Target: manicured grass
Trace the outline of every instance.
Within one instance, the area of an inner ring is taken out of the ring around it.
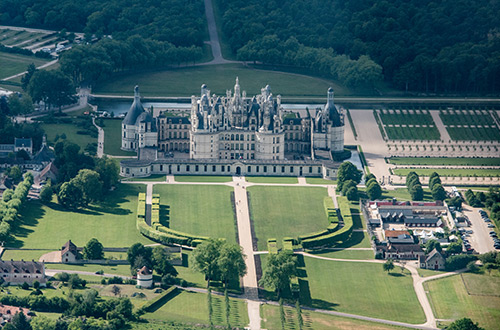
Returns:
[[[281,246],[283,237],[296,237],[301,234],[305,234],[320,231],[326,229],[328,222],[323,203],[324,199],[327,195],[326,189],[318,187],[262,187],[255,186],[247,188],[250,194],[250,207],[252,219],[259,250],[267,250],[267,238],[276,238],[279,246]]]
[[[486,329],[498,329],[498,325],[500,321],[500,297],[496,296],[469,295],[460,275],[459,275],[424,283],[424,288],[429,291],[428,296],[436,318],[445,319],[457,319],[465,317],[471,318],[474,322],[478,322],[480,326]],[[489,281],[489,275],[482,275],[481,278],[483,285]],[[466,277],[474,274],[464,274]],[[492,294],[499,294],[497,292]]]
[[[328,250],[323,251],[308,251],[309,253],[324,257],[343,259],[348,259],[363,260],[374,259],[374,254],[372,250],[340,250],[336,251]],[[354,247],[359,247],[358,245]]]
[[[473,274],[471,273],[462,274],[463,281],[469,294],[472,295],[484,295],[486,296],[491,295],[500,296],[500,274],[498,270],[493,270],[490,275]],[[484,277],[487,276],[487,278]]]
[[[444,271],[440,271],[428,269],[425,269],[417,268],[417,270],[420,276],[423,277],[427,277],[437,275],[438,275],[446,272]]]
[[[479,114],[474,111],[465,111],[467,112],[452,110],[454,111],[440,111],[439,115],[444,125],[495,125],[493,118],[490,114],[479,113]]]
[[[500,131],[497,127],[490,126],[492,127],[448,127],[446,128],[452,140],[460,140],[489,141],[491,140],[496,141],[500,141]]]
[[[385,126],[385,131],[387,134],[388,139],[393,140],[440,140],[440,135],[439,130],[435,126],[429,127],[400,127],[402,126],[391,127]]]
[[[122,181],[139,182],[143,181],[152,182],[165,182],[166,180],[166,175],[151,175],[147,177],[140,177],[128,178],[122,179]]]
[[[76,144],[80,146],[80,150],[84,151],[88,144],[97,143],[97,137],[92,137],[89,135],[85,135],[77,134],[76,132],[81,129],[76,126],[72,124],[41,124],[41,127],[45,130],[49,144],[54,145],[58,142],[65,141],[59,137],[63,134],[67,135],[66,136],[66,140]],[[56,135],[60,138],[56,141]]]
[[[388,325],[340,317],[327,314],[302,310],[302,316],[304,323],[303,329],[326,330],[336,329],[345,330],[353,329],[362,330],[377,330],[404,329],[400,327],[393,327]],[[263,304],[261,308],[262,327],[266,329],[281,329],[281,324],[279,310],[278,306]],[[298,329],[298,319],[296,309],[289,307],[285,307],[285,330],[294,330]]]
[[[201,84],[206,84],[212,93],[224,95],[227,89],[231,89],[234,85],[235,78],[239,77],[241,88],[247,91],[247,95],[253,95],[260,94],[260,90],[268,84],[270,85],[274,95],[280,94],[285,97],[290,96],[313,97],[326,97],[326,91],[331,85],[335,90],[337,95],[343,95],[349,93],[346,89],[329,80],[288,73],[262,70],[258,70],[241,64],[225,64],[174,69],[154,72],[141,72],[118,76],[107,81],[99,84],[93,88],[93,93],[129,95],[135,85],[140,85],[142,96],[184,96],[199,95]]]
[[[1,82],[0,80],[0,88],[1,88],[12,91],[17,92],[18,92],[22,93],[23,91],[20,85],[14,85],[2,83]]]
[[[12,227],[12,237],[6,242],[6,246],[19,248],[58,249],[70,239],[78,246],[83,246],[92,238],[96,238],[106,247],[128,247],[137,242],[147,244],[152,242],[141,235],[136,228],[136,220],[137,198],[138,193],[146,191],[143,185],[125,184],[119,184],[116,190],[109,193],[101,205],[92,205],[87,209],[82,209],[75,212],[66,210],[58,204],[53,202],[47,206],[35,201],[28,202],[21,210],[21,218]]]
[[[321,178],[313,178],[307,177],[306,179],[306,183],[311,184],[320,184],[333,185],[337,183],[337,181],[335,180],[328,180]]]
[[[390,199],[395,198],[398,200],[405,200],[410,201],[411,197],[407,189],[408,188],[397,188],[393,190],[383,190],[382,193],[382,198],[380,199]],[[433,199],[430,191],[428,188],[424,188],[424,201],[433,201]],[[359,189],[364,191],[364,188]]]
[[[236,238],[235,227],[235,222],[230,197],[231,187],[215,185],[154,185],[154,193],[160,193],[160,201],[162,206],[169,205],[169,227],[175,230],[187,233],[204,236],[223,238],[230,242],[234,242]],[[166,213],[161,211],[160,216],[164,222]]]
[[[173,179],[177,182],[211,182],[218,183],[225,182],[229,182],[233,181],[232,176],[190,176],[176,175]]]
[[[9,259],[18,260],[22,260],[29,261],[33,260],[38,261],[41,256],[47,253],[54,251],[55,250],[10,250],[8,249],[4,251],[4,252],[1,259],[4,260],[11,260]]]
[[[104,133],[104,153],[109,155],[118,156],[136,156],[136,152],[125,151],[121,150],[121,127],[122,119],[103,119],[104,127],[103,127]],[[96,120],[96,124],[100,124],[99,120]]]
[[[337,311],[411,323],[422,323],[426,320],[413,288],[411,275],[402,274],[398,271],[388,274],[383,271],[382,264],[328,261],[306,257],[305,261],[311,297],[301,296],[305,303],[320,308],[332,309]]]
[[[66,270],[79,271],[92,272],[94,273],[101,270],[105,273],[109,274],[113,274],[127,276],[131,276],[130,267],[129,265],[116,265],[112,266],[108,265],[88,264],[84,265],[55,264],[46,264],[46,269]],[[104,276],[101,276],[102,279]]]
[[[380,117],[384,125],[434,125],[434,122],[430,113],[429,112],[409,113],[404,113],[400,110],[396,110],[392,113],[381,111],[380,113]]]
[[[42,65],[48,62],[48,60],[42,59],[35,57],[23,55],[0,52],[0,61],[2,64],[0,67],[0,79],[2,79],[22,72],[26,70],[28,65],[34,63],[36,67]]]
[[[402,165],[454,165],[459,166],[463,165],[468,166],[500,166],[500,158],[451,158],[429,157],[393,157],[388,159],[391,164]]]
[[[144,314],[143,318],[152,320],[173,321],[197,324],[208,324],[208,317],[207,294],[194,292],[182,291],[179,294],[152,313]],[[245,301],[237,299],[230,299],[231,312],[230,321],[232,326],[237,326],[242,328],[248,325],[249,321]],[[214,324],[219,325],[226,325],[224,298],[213,294],[212,297],[213,319]]]
[[[285,184],[295,184],[299,183],[297,177],[253,177],[249,176],[251,177],[245,177],[245,178],[247,182],[256,183],[266,183]]]
[[[451,176],[456,177],[461,176],[465,177],[472,176],[476,176],[495,177],[500,176],[500,170],[496,169],[476,169],[478,168],[470,169],[457,169],[435,168],[399,168],[393,170],[393,174],[401,176],[406,176],[410,171],[414,171],[420,176],[430,176],[433,172],[437,172],[441,176]]]
[[[144,289],[138,288],[133,285],[116,284],[116,285],[120,290],[120,297],[128,297],[131,301],[135,308],[139,308],[146,304],[148,300],[151,300],[157,297],[160,293],[154,293],[154,289]],[[89,286],[93,289],[96,289],[101,297],[116,297],[112,292],[113,285],[105,285],[98,284]],[[130,297],[135,293],[143,293],[146,297],[142,298],[138,298]]]

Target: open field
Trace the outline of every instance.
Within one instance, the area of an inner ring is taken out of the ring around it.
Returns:
[[[201,66],[150,72],[140,72],[115,77],[94,87],[93,92],[99,94],[112,94],[129,95],[135,85],[140,85],[142,96],[184,96],[199,95],[201,84],[206,84],[212,93],[225,95],[225,91],[232,88],[236,77],[239,77],[241,88],[247,91],[247,95],[260,94],[260,89],[270,84],[274,95],[280,94],[285,97],[292,96],[313,97],[326,97],[326,91],[331,86],[335,89],[336,95],[347,95],[349,91],[329,80],[282,72],[259,70],[240,64]]]
[[[129,265],[104,265],[92,264],[80,265],[58,264],[46,264],[46,269],[69,270],[75,271],[96,272],[101,270],[105,273],[109,274],[113,274],[127,276],[131,276],[130,267]],[[100,276],[100,278],[104,278],[104,276]]]
[[[489,141],[491,140],[496,141],[500,141],[500,130],[496,127],[446,127],[447,130],[452,140],[478,141]]]
[[[400,165],[439,165],[462,166],[460,165],[469,166],[500,166],[500,158],[458,158],[424,157],[392,157],[387,159],[391,164]]]
[[[256,183],[267,183],[286,184],[294,184],[298,183],[298,181],[297,177],[257,177],[247,176],[245,178],[247,182]]]
[[[308,251],[309,253],[324,257],[344,259],[366,260],[370,259],[374,259],[374,252],[371,250],[336,250],[338,251],[330,250],[325,250],[323,251]],[[359,246],[355,245],[351,247],[363,247]]]
[[[120,149],[121,147],[121,126],[122,120],[114,119],[103,119],[104,126],[103,128],[105,136],[104,137],[104,153],[109,155],[118,156],[136,156],[135,152],[124,151]],[[95,124],[99,124],[98,119]]]
[[[47,60],[36,57],[28,56],[23,55],[0,52],[0,61],[3,65],[0,65],[0,79],[2,79],[22,72],[26,70],[29,64],[34,63],[36,67],[42,65],[48,62]]]
[[[489,330],[498,329],[498,324],[500,324],[500,297],[496,296],[492,296],[472,295],[468,294],[461,276],[459,275],[442,279],[431,281],[424,284],[424,288],[429,291],[428,296],[436,318],[447,319],[457,319],[467,317],[479,323],[479,326]],[[466,278],[472,276],[471,281],[480,281],[482,287],[489,281],[489,275],[462,274]]]
[[[394,327],[387,325],[346,318],[320,313],[302,310],[302,315],[304,322],[303,329],[320,330],[332,330],[330,329],[347,330],[355,329],[360,330],[377,330],[404,329],[400,327]],[[262,327],[266,329],[281,329],[280,315],[278,306],[263,304],[261,307]],[[285,326],[285,330],[294,330],[298,329],[298,322],[296,308],[285,307],[286,322]]]
[[[160,193],[160,198],[161,206],[170,205],[169,213],[169,227],[175,230],[196,235],[223,238],[230,242],[234,242],[236,238],[235,223],[230,197],[231,187],[211,185],[154,185],[154,193]],[[160,212],[161,221],[164,222],[167,210]]]
[[[316,307],[374,317],[411,323],[422,323],[426,320],[413,288],[411,276],[407,274],[401,274],[398,269],[389,274],[383,271],[382,264],[328,261],[305,257],[305,261],[310,292],[310,297],[301,296],[304,302]]]
[[[121,181],[138,182],[144,181],[151,182],[165,182],[166,178],[166,175],[158,175],[154,174],[147,177],[137,177],[121,179],[123,180]]]
[[[23,260],[28,261],[33,260],[38,261],[40,257],[44,254],[54,251],[55,250],[12,250],[6,249],[3,254],[1,259],[4,260],[11,260],[9,259],[18,260]]]
[[[337,181],[335,180],[328,180],[321,178],[313,178],[307,177],[306,179],[306,183],[311,184],[320,184],[333,185],[337,183]]]
[[[35,40],[42,37],[47,34],[24,31],[6,30],[0,30],[0,44],[8,46],[13,46],[25,41],[33,39],[33,42],[30,42],[17,46],[22,48],[34,43],[34,39]]]
[[[430,168],[401,168],[393,170],[394,175],[405,176],[411,171],[415,172],[420,176],[430,176],[433,172],[437,172],[442,177],[446,176],[450,176],[457,177],[461,176],[465,177],[470,176],[476,176],[493,177],[500,176],[500,170],[496,169],[476,169],[478,168],[470,169],[462,169]]]
[[[82,209],[75,212],[66,210],[54,201],[47,206],[35,201],[28,202],[21,210],[21,219],[12,226],[12,236],[6,243],[6,247],[46,249],[58,249],[70,239],[78,246],[84,246],[91,238],[95,237],[106,247],[127,247],[137,242],[147,244],[153,242],[140,235],[136,227],[137,193],[146,191],[143,185],[120,184],[116,190],[107,195],[104,202],[99,205],[92,205],[87,209]]]
[[[216,183],[227,182],[231,182],[233,177],[229,176],[194,176],[180,175],[176,175],[174,178],[176,182],[212,182]]]
[[[436,275],[441,274],[446,272],[444,271],[440,271],[436,270],[428,269],[417,268],[417,270],[420,276],[423,277],[427,277]]]
[[[285,187],[256,186],[247,188],[250,195],[250,205],[251,215],[255,232],[259,250],[267,250],[267,238],[276,238],[279,246],[281,246],[283,237],[296,237],[299,235],[318,231],[326,229],[328,222],[323,203],[325,197],[327,197],[327,192],[325,188],[315,187]]]
[[[149,320],[168,321],[173,321],[197,324],[209,324],[208,317],[207,294],[185,291],[181,291],[174,297],[152,313],[146,314],[142,317]],[[246,307],[246,303],[242,300],[236,299],[230,299],[231,312],[230,321],[232,326],[237,326],[242,328],[248,325],[248,315]],[[213,321],[215,325],[226,325],[224,298],[216,295],[212,295]]]
[[[88,144],[97,143],[97,137],[93,137],[89,135],[77,134],[76,132],[81,129],[73,124],[44,124],[39,125],[44,129],[47,136],[47,140],[50,145],[55,145],[56,142],[64,141],[60,138],[56,141],[55,139],[58,134],[59,138],[62,134],[66,134],[66,140],[74,143],[80,146],[80,150],[84,152],[84,150]]]

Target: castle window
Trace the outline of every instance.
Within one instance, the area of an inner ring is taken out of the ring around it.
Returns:
[[[276,147],[276,153],[279,153],[279,147],[280,146]]]
[[[243,141],[244,141],[244,135],[242,134],[240,134],[240,140]]]
[[[186,165],[186,172],[189,172],[190,170],[190,165]]]
[[[180,165],[177,165],[177,172],[180,172]]]
[[[199,171],[199,167],[197,164],[195,167],[195,171],[198,172]]]
[[[247,168],[247,172],[250,173],[251,171],[251,166],[248,166]]]
[[[207,172],[207,165],[204,165],[204,172]]]
[[[124,132],[123,135],[124,138],[126,138],[126,132]]]
[[[244,145],[242,142],[240,145],[240,150],[244,150]]]
[[[227,166],[227,171],[230,172],[230,166]]]
[[[160,165],[160,172],[164,171],[163,170],[163,165]]]
[[[312,173],[312,167],[309,167],[309,173]]]
[[[233,142],[234,138],[234,134],[231,134],[231,139]]]
[[[259,166],[256,166],[256,171],[258,174],[259,170]]]
[[[212,172],[216,172],[216,167],[214,164],[212,167]]]
[[[292,165],[290,168],[290,173],[293,173],[294,172],[294,168]]]
[[[276,139],[276,143],[280,143],[280,137],[277,137]]]
[[[266,173],[267,173],[267,166],[264,166],[263,168],[263,172]]]
[[[276,173],[276,166],[273,166],[273,172]]]
[[[254,141],[255,141],[255,135],[252,135],[251,140]]]
[[[281,171],[283,173],[285,173],[285,168],[283,165]]]
[[[221,171],[224,172],[225,171],[225,167],[223,166],[221,166]]]

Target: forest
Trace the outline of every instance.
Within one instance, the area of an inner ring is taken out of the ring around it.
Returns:
[[[222,29],[233,51],[240,59],[261,61],[272,64],[282,64],[307,67],[342,80],[338,73],[344,70],[343,65],[364,58],[362,67],[368,65],[373,72],[369,77],[377,76],[377,65],[381,66],[384,79],[395,87],[407,91],[430,93],[453,93],[494,94],[500,92],[500,2],[485,0],[427,0],[381,1],[357,0],[348,1],[334,0],[286,0],[282,1],[236,0],[215,0],[222,17]],[[270,51],[269,40],[279,48]]]

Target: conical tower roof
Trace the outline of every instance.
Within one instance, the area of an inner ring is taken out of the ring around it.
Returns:
[[[135,85],[134,92],[134,101],[132,105],[124,119],[123,122],[124,125],[135,125],[136,122],[138,117],[145,111],[142,105],[140,100],[139,87]]]

